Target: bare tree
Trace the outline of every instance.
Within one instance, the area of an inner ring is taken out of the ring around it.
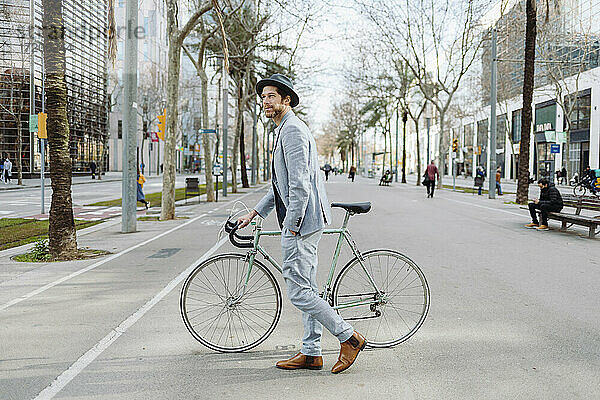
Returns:
[[[177,0],[165,0],[167,11],[167,34],[169,43],[168,60],[167,103],[167,112],[164,167],[161,212],[161,220],[175,219],[175,186],[176,148],[178,127],[179,82],[181,66],[181,50],[185,39],[195,26],[203,15],[212,9],[216,0],[206,1],[195,10],[180,30],[179,26],[178,5]]]
[[[446,114],[455,94],[459,91],[460,83],[476,59],[483,40],[479,25],[479,19],[486,2],[477,3],[473,0],[452,1],[448,0],[407,0],[402,4],[393,4],[379,0],[372,3],[365,3],[357,0],[368,17],[378,29],[381,44],[399,56],[411,70],[423,95],[435,108],[438,114],[439,129],[438,142],[438,153],[441,174],[437,184],[441,187],[445,168],[444,157],[447,153],[449,141],[445,128]]]

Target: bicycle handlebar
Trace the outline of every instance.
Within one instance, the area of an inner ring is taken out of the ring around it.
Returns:
[[[250,235],[246,236],[247,235],[239,235],[236,233],[239,227],[239,222],[231,222],[228,220],[225,224],[225,230],[229,235],[229,239],[232,244],[236,247],[241,248],[251,248],[255,247],[253,243],[254,237]],[[239,242],[238,240],[243,241],[247,242]]]

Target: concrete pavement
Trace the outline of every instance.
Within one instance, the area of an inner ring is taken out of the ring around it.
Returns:
[[[584,230],[538,232],[521,228],[528,218],[527,212],[505,202],[440,189],[434,199],[426,199],[424,188],[398,184],[380,188],[374,180],[358,178],[354,184],[341,175],[326,183],[330,201],[371,201],[374,207],[368,214],[351,217],[350,228],[359,248],[395,248],[415,260],[427,276],[431,291],[431,307],[427,321],[414,337],[392,349],[366,350],[349,371],[333,377],[329,372],[340,347],[327,332],[323,338],[325,365],[324,371],[282,371],[274,368],[274,362],[298,351],[302,332],[300,315],[286,299],[281,320],[272,336],[254,350],[239,354],[220,354],[204,348],[187,333],[179,315],[179,285],[176,278],[206,252],[240,252],[227,243],[214,250],[218,227],[233,204],[203,204],[180,208],[190,219],[165,222],[139,222],[139,233],[122,235],[116,223],[80,237],[80,245],[106,249],[118,256],[80,274],[75,273],[107,259],[33,265],[13,263],[1,252],[2,280],[0,284],[0,368],[1,372],[0,399],[34,398],[56,379],[61,390],[43,392],[64,399],[120,399],[231,398],[264,399],[303,398],[512,399],[587,399],[600,397],[600,351],[598,345],[600,326],[597,293],[600,288],[600,241],[586,239]],[[320,247],[320,282],[324,281],[335,242],[333,237],[324,237]],[[261,242],[273,256],[281,256],[277,238]],[[266,188],[256,193],[246,190],[244,201],[253,206]],[[334,210],[334,226],[341,224],[342,211]],[[350,258],[348,250],[343,250],[340,263]],[[272,215],[266,225],[272,227],[276,224]],[[171,254],[164,258],[155,258],[157,254]],[[25,297],[47,286],[47,290]],[[2,309],[16,299],[23,300]]]

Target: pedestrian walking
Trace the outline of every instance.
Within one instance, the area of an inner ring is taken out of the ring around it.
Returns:
[[[329,175],[332,170],[332,168],[330,164],[328,163],[326,163],[323,168],[323,169],[325,173],[326,181],[328,181]]]
[[[558,189],[552,184],[551,184],[547,178],[543,178],[538,181],[538,185],[540,188],[540,195],[539,200],[534,200],[528,205],[530,213],[532,219],[532,223],[526,224],[525,227],[544,231],[549,229],[547,220],[549,212],[560,212],[563,207],[562,197]],[[539,223],[536,210],[540,210],[541,218],[541,225]]]
[[[561,177],[562,183],[566,185],[568,183],[567,176],[567,171],[565,166],[563,166],[561,170]]]
[[[436,175],[439,179],[439,174],[438,169],[433,160],[431,160],[430,164],[427,166],[425,174],[426,176],[425,184],[427,188],[427,198],[433,198],[434,194],[436,179]]]
[[[283,369],[322,369],[323,363],[321,345],[322,327],[326,328],[341,342],[338,360],[330,372],[338,373],[350,367],[366,344],[366,339],[354,330],[319,294],[316,279],[318,246],[325,226],[332,221],[331,211],[323,182],[320,178],[315,140],[307,126],[291,110],[300,102],[291,82],[285,75],[275,74],[269,78],[260,80],[256,86],[257,93],[262,99],[265,115],[273,120],[276,126],[272,167],[272,184],[268,192],[258,203],[251,212],[238,219],[239,228],[246,226],[258,215],[265,219],[274,208],[282,231],[281,242],[283,257],[283,274],[290,302],[301,311],[304,327],[303,343],[300,352],[288,359],[277,362],[276,367]]]
[[[501,170],[499,167],[496,172],[496,189],[498,193],[499,197],[503,195],[501,185]]]
[[[5,158],[3,155],[1,159],[0,157],[0,181],[6,183],[4,179],[4,162]]]
[[[7,184],[11,182],[12,172],[12,163],[9,158],[8,155],[5,159],[3,164],[4,168],[3,167],[4,175],[4,180],[5,184]]]
[[[143,192],[143,184],[144,184],[146,180],[144,176],[140,171],[139,167],[138,166],[137,173],[137,201],[143,203],[146,209],[148,209],[150,205],[150,203],[146,201],[145,196]]]
[[[94,160],[92,160],[89,165],[91,172],[91,178],[94,179],[95,179],[95,174],[97,167],[97,166]]]
[[[349,170],[349,177],[354,183],[354,180],[356,172],[356,167],[353,165],[352,165]]]
[[[482,189],[485,179],[485,172],[482,166],[478,166],[476,172],[475,182],[475,186],[478,186],[478,195],[482,195]]]

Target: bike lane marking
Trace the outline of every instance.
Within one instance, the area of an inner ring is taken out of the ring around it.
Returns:
[[[210,249],[186,268],[186,269],[173,279],[158,293],[130,316],[122,322],[86,352],[35,397],[34,400],[48,400],[52,399],[70,382],[76,377],[103,352],[123,334],[174,289],[180,283],[188,276],[197,265],[207,259],[229,239],[227,235],[222,238]],[[261,186],[255,190],[244,195],[234,200],[238,201],[264,188]],[[195,218],[189,221],[186,225],[208,214],[206,213],[201,216]],[[219,209],[230,203],[230,201],[215,209]],[[130,249],[139,247],[138,244]]]
[[[160,234],[135,245],[95,263],[56,280],[45,285],[26,294],[0,305],[0,312],[8,308],[37,295],[64,282],[100,266],[119,257],[169,234],[182,228],[210,214],[206,212],[186,222]],[[235,200],[239,200],[262,189],[262,186],[246,194]],[[234,200],[232,200],[223,204],[220,208],[228,204]]]

